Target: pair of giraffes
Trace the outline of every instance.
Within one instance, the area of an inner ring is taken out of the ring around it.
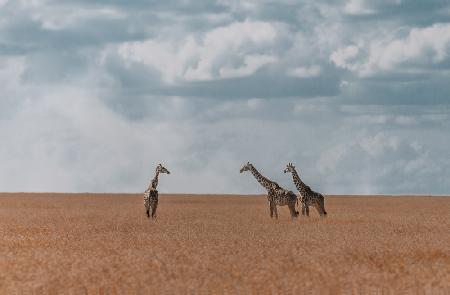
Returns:
[[[290,211],[291,218],[296,218],[299,213],[295,208],[297,197],[293,192],[281,187],[275,182],[268,179],[258,172],[256,168],[248,161],[240,170],[240,174],[245,171],[250,171],[258,182],[266,189],[268,193],[267,196],[269,204],[270,213],[271,219],[275,213],[275,217],[278,219],[277,206],[283,206],[287,205]],[[302,215],[305,215],[309,217],[309,206],[314,206],[321,217],[325,217],[327,213],[324,206],[324,195],[314,191],[301,180],[293,164],[289,163],[284,170],[284,174],[288,172],[292,173],[293,181],[300,194],[300,200],[302,208]]]
[[[275,217],[278,219],[277,206],[288,206],[291,214],[291,218],[296,218],[299,213],[295,208],[297,201],[297,196],[291,191],[289,191],[281,187],[275,182],[268,179],[258,172],[254,166],[249,161],[240,169],[240,173],[246,171],[250,171],[256,179],[268,192],[267,196],[269,205],[271,219],[275,213]],[[300,198],[302,209],[302,215],[309,216],[309,206],[314,206],[321,217],[327,215],[324,205],[324,198],[322,194],[312,191],[310,187],[303,183],[298,174],[293,164],[289,163],[283,173],[292,172],[293,181],[300,194]],[[146,210],[147,217],[150,218],[150,209],[152,218],[156,218],[156,211],[158,203],[158,193],[157,189],[159,174],[161,173],[170,174],[169,170],[159,163],[156,168],[155,175],[144,194],[144,203]]]

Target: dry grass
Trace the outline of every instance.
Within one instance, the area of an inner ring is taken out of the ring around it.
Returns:
[[[1,194],[0,199],[0,294],[18,293],[117,294],[129,293],[134,294],[186,293],[195,294],[316,294],[351,294],[356,293],[385,294],[450,294],[450,198],[440,197],[328,197],[325,202],[329,217],[321,220],[312,209],[312,217],[291,222],[286,207],[279,209],[280,218],[274,221],[269,218],[265,197],[213,196],[160,196],[157,221],[146,219],[141,195],[95,195]]]

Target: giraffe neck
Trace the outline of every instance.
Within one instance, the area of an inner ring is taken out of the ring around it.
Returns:
[[[270,190],[272,189],[272,184],[273,182],[269,180],[258,172],[252,165],[250,170],[253,175],[255,178],[265,189]]]
[[[156,189],[158,184],[159,171],[156,171],[156,174],[152,180],[149,187],[150,188]]]
[[[306,192],[307,188],[306,184],[303,183],[298,174],[296,170],[294,168],[294,171],[292,173],[293,181],[298,191],[302,194],[305,192]]]

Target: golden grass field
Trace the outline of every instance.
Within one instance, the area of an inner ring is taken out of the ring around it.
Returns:
[[[278,220],[270,219],[265,196],[227,196],[161,195],[157,220],[147,219],[141,195],[74,194],[0,194],[0,294],[244,294],[450,294],[450,197],[344,197],[332,196],[326,197],[327,219],[320,219],[312,207],[310,219],[301,218],[291,222],[287,207],[280,207]]]

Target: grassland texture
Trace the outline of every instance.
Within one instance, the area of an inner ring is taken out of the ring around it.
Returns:
[[[450,294],[450,197],[343,197],[331,196],[326,198],[327,218],[321,220],[312,207],[311,217],[291,221],[286,207],[279,208],[279,220],[270,219],[268,206],[264,196],[223,196],[161,195],[156,220],[147,219],[141,195],[43,194],[0,194],[0,294],[367,294]]]

